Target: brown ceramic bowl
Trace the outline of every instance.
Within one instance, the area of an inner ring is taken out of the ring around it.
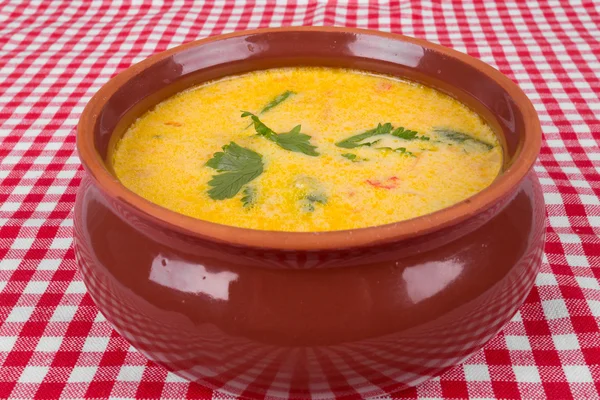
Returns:
[[[75,213],[75,248],[81,273],[92,298],[117,331],[149,358],[184,377],[210,387],[247,397],[291,398],[378,395],[412,386],[441,373],[481,348],[513,316],[532,287],[542,256],[545,214],[541,188],[532,171],[541,143],[541,130],[534,108],[521,90],[497,70],[469,56],[419,39],[366,30],[316,27],[246,31],[193,42],[153,56],[119,74],[98,91],[83,112],[77,131],[77,146],[87,174],[78,192]],[[478,112],[497,131],[505,150],[504,171],[490,187],[463,202],[435,213],[397,223],[363,229],[318,233],[294,233],[250,230],[197,220],[154,205],[128,190],[112,175],[106,160],[108,151],[136,117],[160,101],[184,88],[228,75],[268,68],[305,65],[353,68],[397,76],[425,83],[457,98]]]

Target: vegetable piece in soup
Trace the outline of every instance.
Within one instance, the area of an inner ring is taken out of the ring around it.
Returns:
[[[503,155],[498,140],[488,125],[474,112],[458,101],[434,89],[411,82],[352,70],[302,67],[259,71],[207,83],[187,90],[165,100],[143,115],[128,129],[112,153],[113,168],[119,180],[129,189],[152,202],[182,214],[217,223],[254,229],[284,231],[325,231],[360,228],[397,222],[437,211],[468,198],[490,185],[501,171]]]

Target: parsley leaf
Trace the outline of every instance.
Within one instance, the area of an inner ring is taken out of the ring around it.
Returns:
[[[368,161],[368,159],[360,158],[355,154],[351,153],[343,153],[345,154],[341,154],[341,156],[353,162]]]
[[[390,133],[392,129],[391,123],[387,123],[383,124],[379,123],[377,127],[373,129],[364,132],[360,134],[355,135],[336,143],[336,146],[349,149],[358,147],[363,146],[370,146],[372,143],[359,143],[362,141],[371,137]]]
[[[327,202],[327,196],[323,193],[319,192],[315,192],[306,196],[306,198],[309,202],[314,203],[326,204]]]
[[[263,109],[257,114],[261,115],[267,112],[273,108],[277,106],[286,100],[290,97],[298,93],[288,90],[286,90],[286,91],[278,95],[272,100],[263,107]],[[248,129],[252,124],[251,122],[245,129]]]
[[[225,153],[223,152],[216,152],[218,153],[214,153],[213,158],[207,161],[205,165],[211,168],[215,169],[219,169],[219,166],[222,158],[224,157]],[[223,146],[224,151],[225,150],[225,146]]]
[[[257,198],[257,192],[254,186],[246,186],[243,191],[243,195],[241,199],[244,208],[248,209],[253,207],[255,205]]]
[[[409,151],[404,147],[401,147],[394,149],[394,153],[395,152],[409,156],[413,157],[417,157],[413,153]]]
[[[446,128],[435,128],[434,131],[436,133],[443,139],[454,142],[459,143],[463,143],[468,141],[474,144],[484,147],[488,150],[494,149],[494,145],[476,138],[467,134],[450,129]]]
[[[208,185],[212,187],[208,190],[208,195],[214,200],[221,200],[234,197],[241,189],[245,185],[263,173],[263,164],[261,155],[249,149],[240,146],[232,142],[222,147],[223,152],[217,152],[205,165],[216,170],[220,173],[213,176]]]
[[[407,130],[403,127],[399,127],[394,130],[394,131],[390,133],[395,137],[406,140],[422,140],[426,141],[430,140],[430,138],[426,136],[418,136],[417,132],[413,130]]]
[[[316,208],[315,207],[316,204],[327,204],[327,196],[322,193],[314,193],[306,196],[303,200],[302,210],[306,212],[314,212]]]
[[[429,137],[425,136],[418,136],[417,132],[412,130],[408,130],[402,127],[399,127],[392,131],[393,128],[391,123],[387,123],[383,124],[379,123],[377,127],[359,134],[355,135],[336,143],[336,146],[349,149],[364,146],[372,146],[379,141],[361,143],[362,141],[375,136],[389,134],[397,138],[408,140],[429,140]]]
[[[242,118],[250,116],[252,121],[251,125],[254,124],[255,131],[257,132],[257,135],[263,136],[272,141],[276,142],[277,133],[265,125],[257,116],[250,112],[246,111],[242,111]]]
[[[378,150],[387,150],[412,157],[416,157],[413,153],[409,151],[404,147],[395,148],[385,147],[381,147],[379,148],[375,148]]]
[[[316,147],[310,143],[311,136],[300,132],[301,128],[301,125],[297,125],[288,132],[279,134],[274,131],[263,123],[257,116],[247,111],[242,111],[242,117],[246,117],[250,116],[253,122],[255,130],[259,136],[262,136],[275,143],[280,147],[289,151],[302,153],[311,156],[317,156],[320,154],[315,151]]]
[[[312,156],[317,156],[320,154],[315,151],[316,146],[310,144],[310,140],[311,136],[300,132],[301,128],[301,125],[296,125],[290,132],[278,134],[276,142],[279,146],[285,149],[290,151],[303,153]]]
[[[296,94],[296,92],[288,90],[285,91],[277,96],[262,109],[259,114],[263,114],[267,112],[273,108],[277,106],[290,97]]]
[[[325,190],[320,182],[314,178],[309,176],[298,176],[294,182],[294,186],[299,196],[298,198],[301,209],[306,212],[314,212],[317,204],[327,204],[328,197]]]

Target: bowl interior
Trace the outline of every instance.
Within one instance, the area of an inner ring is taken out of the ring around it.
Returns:
[[[187,217],[154,205],[129,191],[111,175],[110,158],[112,149],[133,121],[162,100],[186,88],[223,77],[263,69],[296,66],[319,66],[356,69],[394,76],[422,83],[454,97],[479,114],[495,131],[504,149],[504,172],[490,187],[462,202],[431,214],[392,224],[356,230],[320,233],[278,233],[277,245],[289,249],[362,246],[369,242],[395,240],[434,231],[466,219],[489,208],[516,188],[532,167],[539,151],[541,132],[535,110],[523,92],[510,80],[492,67],[467,55],[421,40],[392,34],[354,29],[326,27],[306,27],[256,30],[214,37],[186,44],[151,57],[119,74],[100,89],[85,109],[78,127],[78,149],[85,168],[110,196],[119,198],[155,221],[181,231],[225,241],[235,240],[237,244],[262,246],[271,239],[266,232],[225,226]],[[386,228],[374,234],[373,229]]]
[[[159,102],[180,91],[192,86],[223,77],[263,69],[296,66],[318,66],[357,69],[399,77],[418,82],[437,89],[456,98],[479,114],[497,134],[504,148],[506,164],[510,164],[519,147],[519,134],[524,128],[523,115],[509,94],[490,76],[473,65],[433,49],[425,48],[420,44],[377,36],[361,35],[340,31],[326,32],[281,32],[232,37],[206,43],[200,46],[188,46],[179,52],[169,54],[130,77],[106,102],[94,131],[95,147],[103,159],[107,160],[115,144],[135,119]]]

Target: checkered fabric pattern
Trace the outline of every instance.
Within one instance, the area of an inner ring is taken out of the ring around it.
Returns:
[[[420,399],[459,398],[600,399],[600,1],[477,1],[405,0],[370,2],[310,0],[266,2],[190,2],[178,3],[83,2],[38,0],[0,3],[0,398],[223,398],[228,397],[177,377],[144,358],[111,328],[92,302],[76,269],[72,240],[72,210],[82,171],[75,149],[74,127],[86,102],[111,76],[149,55],[192,40],[236,30],[270,26],[323,25],[356,26],[417,36],[471,54],[498,68],[522,87],[539,112],[544,134],[543,148],[535,169],[543,186],[549,220],[544,260],[534,288],[515,318],[481,351],[441,376],[393,397]]]

